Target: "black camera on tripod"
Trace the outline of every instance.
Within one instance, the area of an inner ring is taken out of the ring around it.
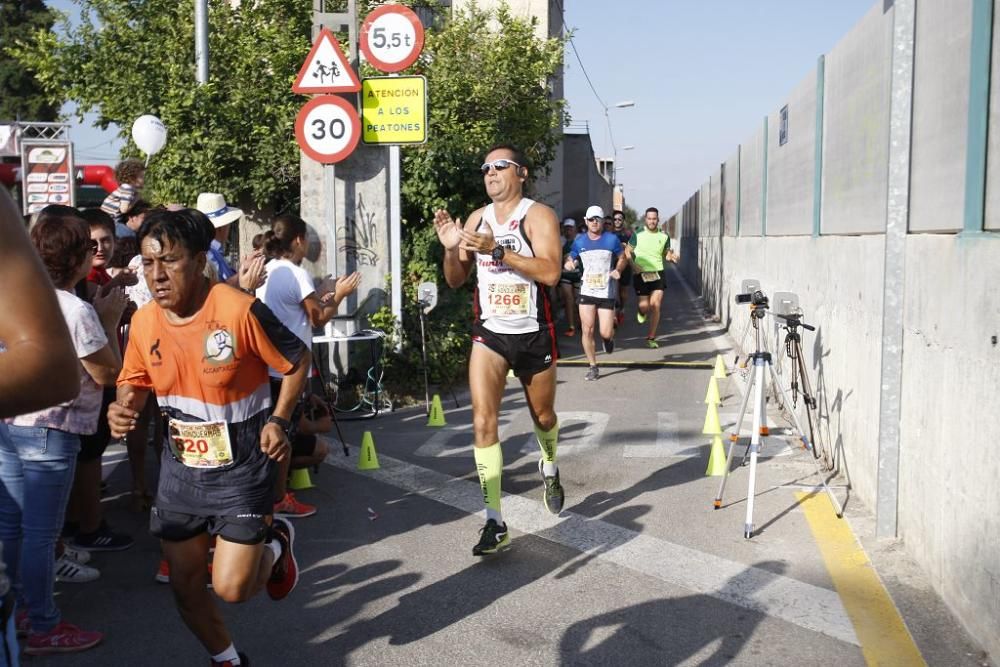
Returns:
[[[769,302],[768,298],[762,290],[759,281],[752,279],[746,279],[741,282],[741,291],[735,297],[736,304],[749,304],[752,306],[751,311],[751,317],[759,319],[763,317],[766,310],[769,306]]]

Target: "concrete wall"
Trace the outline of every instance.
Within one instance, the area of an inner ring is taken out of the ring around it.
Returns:
[[[965,144],[968,127],[969,67],[972,0],[952,0],[948,3],[934,2],[921,3],[916,14],[916,30],[914,50],[914,66],[915,78],[911,143],[910,231],[961,230],[963,219],[965,171],[965,151],[956,149]]]
[[[765,292],[790,291],[799,294],[805,321],[818,327],[816,333],[804,333],[804,351],[819,403],[820,444],[850,485],[850,500],[874,508],[881,494],[896,491],[897,533],[908,553],[928,572],[930,581],[977,640],[995,657],[1000,653],[1000,463],[995,442],[1000,430],[1000,412],[994,409],[1000,390],[1000,325],[1000,233],[954,233],[963,228],[966,175],[973,0],[918,3],[913,33],[912,132],[909,148],[910,192],[902,290],[885,300],[885,231],[888,202],[888,148],[894,11],[914,7],[912,0],[898,0],[886,13],[880,0],[824,59],[821,235],[813,237],[816,72],[809,75],[778,105],[789,104],[788,144],[778,147],[777,112],[739,147],[738,183],[732,178],[732,157],[725,164],[724,211],[728,211],[738,186],[739,231],[737,236],[720,235],[718,211],[723,178],[716,169],[681,208],[681,272],[715,315],[740,339],[749,310],[732,302],[743,278],[759,279]],[[1000,134],[1000,13],[994,15],[985,230],[1000,229]],[[896,396],[900,413],[898,486],[878,487],[881,403]],[[882,387],[883,308],[902,301],[901,390]],[[898,54],[906,51],[906,30],[900,31]],[[908,80],[897,87],[897,96],[911,94]]]
[[[738,149],[723,165],[723,180],[724,184],[723,201],[723,222],[724,226],[723,235],[728,236],[735,236],[737,227],[738,215],[739,190],[740,186],[739,179],[739,168],[740,154]]]
[[[882,232],[885,228],[885,210],[887,178],[890,59],[893,8],[883,15],[882,2],[878,2],[859,23],[826,56],[823,159],[822,232],[833,234]]]
[[[1000,281],[1000,243],[996,240],[975,241],[952,235],[909,235],[906,245],[907,282],[905,296],[902,442],[904,447],[900,467],[900,534],[909,550],[929,573],[936,588],[978,638],[986,644],[995,660],[1000,654],[1000,463],[996,438],[1000,431],[1000,413],[996,408],[1000,387],[1000,346],[992,344],[991,337],[1000,334],[1000,304],[995,287]]]
[[[780,145],[780,112],[774,112],[768,115],[768,181],[766,230],[768,235],[802,234],[811,236],[813,229],[813,199],[815,164],[816,72],[814,68],[796,87],[789,96],[786,103],[788,112],[787,139],[784,145]]]
[[[1000,174],[1000,131],[989,132],[988,165],[987,174],[993,176],[987,180],[987,192],[985,228],[991,230],[1000,230],[1000,179],[995,175]],[[1000,128],[1000,36],[1000,8],[994,6],[994,19],[991,68],[990,103],[990,110],[989,127],[994,128]]]
[[[741,146],[740,175],[740,211],[738,236],[761,236],[762,224],[762,206],[764,150],[764,132],[761,126],[750,139]]]

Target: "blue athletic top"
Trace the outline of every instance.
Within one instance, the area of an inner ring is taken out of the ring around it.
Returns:
[[[594,240],[585,233],[577,236],[568,254],[575,260],[579,257],[583,266],[583,273],[580,290],[581,295],[603,299],[615,298],[617,294],[617,282],[608,275],[615,266],[619,255],[623,252],[623,245],[614,233],[605,231],[598,239]]]

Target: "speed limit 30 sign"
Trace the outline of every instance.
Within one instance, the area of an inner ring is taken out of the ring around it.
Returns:
[[[360,136],[360,120],[354,107],[342,98],[330,94],[313,98],[302,107],[297,116],[295,126],[296,140],[302,152],[312,159],[323,164],[331,164],[339,162],[346,158],[357,146]]]
[[[422,50],[424,42],[424,30],[418,16],[408,7],[401,5],[381,5],[369,14],[362,25],[360,37],[360,48],[368,62],[381,71],[391,73],[402,71],[414,63]]]

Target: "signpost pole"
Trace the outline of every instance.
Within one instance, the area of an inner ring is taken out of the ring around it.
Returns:
[[[389,153],[389,176],[390,192],[389,213],[390,221],[391,307],[394,319],[398,325],[402,326],[401,243],[401,212],[400,179],[400,145],[392,145],[388,147]],[[397,346],[401,345],[401,336],[397,341]]]

